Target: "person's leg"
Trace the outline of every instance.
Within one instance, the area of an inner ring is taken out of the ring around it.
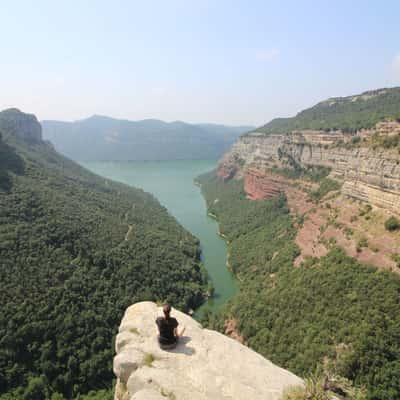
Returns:
[[[175,343],[167,344],[161,344],[160,342],[160,348],[163,350],[171,350],[175,348],[177,344],[177,340]]]

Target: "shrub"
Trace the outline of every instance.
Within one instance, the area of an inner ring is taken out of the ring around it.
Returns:
[[[153,354],[149,353],[146,353],[143,358],[143,364],[149,367],[152,367],[153,362],[157,359],[156,358]]]
[[[366,204],[364,207],[360,208],[359,212],[359,216],[364,216],[369,213],[372,209],[372,206],[370,204]]]
[[[321,367],[318,371],[306,379],[304,386],[292,386],[285,391],[281,400],[331,400],[338,397],[334,395],[343,395],[346,399],[359,400],[365,400],[365,390],[354,387],[350,381],[340,376],[337,376],[326,371],[321,371]]]
[[[361,252],[362,248],[364,248],[368,247],[368,242],[367,238],[364,237],[360,238],[360,239],[357,244],[357,249],[356,247],[357,252]]]
[[[399,267],[400,267],[400,254],[392,254],[391,259],[396,262],[396,266]]]
[[[385,226],[386,230],[390,231],[394,231],[399,229],[400,227],[400,222],[396,217],[392,216],[385,221]]]
[[[398,146],[399,142],[400,136],[384,136],[382,140],[382,146],[387,149]]]
[[[315,201],[322,199],[325,195],[331,191],[339,190],[341,187],[341,183],[335,180],[329,178],[325,178],[321,180],[319,188],[315,190],[310,191],[309,193],[311,198]]]
[[[344,230],[345,235],[348,240],[354,233],[354,232],[351,228],[347,227]]]
[[[352,145],[353,144],[356,144],[360,142],[361,140],[360,136],[353,136],[351,140]]]
[[[356,222],[358,220],[358,216],[354,215],[352,217],[351,215],[350,222]]]

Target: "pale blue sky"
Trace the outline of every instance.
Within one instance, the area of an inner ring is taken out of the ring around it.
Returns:
[[[200,122],[217,122],[233,124],[262,124],[277,116],[287,116],[328,97],[352,94],[379,87],[400,85],[400,0],[242,1],[203,0],[127,1],[43,1],[0,0],[0,109],[15,106],[25,111],[35,113],[41,119],[74,120],[97,114],[132,119],[154,118]]]

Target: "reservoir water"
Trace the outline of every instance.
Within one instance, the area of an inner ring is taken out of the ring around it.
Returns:
[[[82,165],[97,174],[144,190],[153,194],[183,226],[200,240],[202,252],[202,260],[208,272],[215,289],[215,295],[204,304],[195,314],[199,315],[206,307],[214,311],[231,297],[237,290],[236,280],[231,272],[226,268],[227,247],[224,240],[217,234],[218,230],[217,222],[207,215],[206,204],[199,187],[194,184],[194,179],[199,175],[215,168],[216,162],[212,160],[182,160],[178,161],[164,161],[116,162],[81,162]]]

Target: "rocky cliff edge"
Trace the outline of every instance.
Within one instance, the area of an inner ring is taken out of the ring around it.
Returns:
[[[116,340],[116,355],[114,359],[114,372],[117,377],[115,392],[115,400],[201,400],[209,399],[222,400],[278,400],[287,387],[302,384],[302,380],[288,371],[280,368],[242,344],[217,332],[206,329],[188,315],[173,309],[172,314],[186,330],[176,349],[169,351],[164,351],[159,348],[157,338],[156,317],[162,314],[161,308],[151,302],[141,302],[130,306],[123,317]]]
[[[30,144],[41,143],[42,141],[42,128],[36,117],[32,114],[26,114],[15,108],[10,108],[0,112],[0,132],[6,137],[10,135],[17,137],[25,142]]]

